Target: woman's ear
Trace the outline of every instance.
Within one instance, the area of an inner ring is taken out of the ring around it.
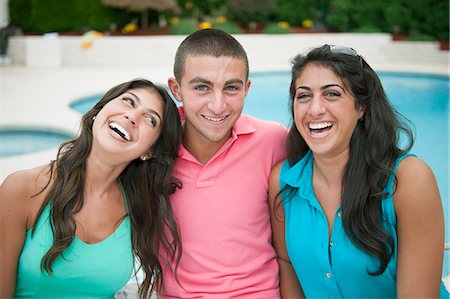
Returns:
[[[150,149],[149,151],[140,156],[140,159],[143,161],[150,160],[148,159],[152,158],[152,152]]]

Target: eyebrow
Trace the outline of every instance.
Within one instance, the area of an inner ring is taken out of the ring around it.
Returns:
[[[319,88],[322,90],[332,87],[338,87],[342,89],[342,90],[346,90],[343,88],[338,84],[329,84],[325,85]],[[311,88],[306,86],[300,86],[296,88],[296,90],[301,89],[303,89],[311,91]]]
[[[214,85],[212,81],[199,77],[195,77],[189,81],[189,84],[194,83],[204,83],[212,86]],[[234,84],[239,84],[244,85],[244,81],[240,79],[232,79],[225,81],[225,85]]]
[[[124,92],[127,93],[131,95],[135,98],[136,102],[139,102],[137,103],[142,104],[142,102],[139,97],[135,94],[129,91]],[[147,110],[151,113],[156,115],[160,120],[161,123],[162,119],[160,115],[159,116],[158,112],[150,108]]]

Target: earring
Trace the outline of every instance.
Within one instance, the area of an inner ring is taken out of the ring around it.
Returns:
[[[139,157],[141,158],[140,159],[143,161],[144,161],[148,160],[148,156],[144,155]]]
[[[96,116],[95,114],[92,118],[92,121],[94,121],[96,117]]]

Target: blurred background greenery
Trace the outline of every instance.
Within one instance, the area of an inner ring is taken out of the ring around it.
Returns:
[[[54,32],[80,34],[93,30],[112,34],[188,34],[202,28],[218,28],[233,34],[244,33],[271,33],[314,32],[386,32],[406,39],[427,41],[432,40],[449,41],[449,0],[363,0],[359,1],[347,0],[64,0],[9,0],[8,4],[10,24],[21,28],[24,33],[35,34]]]

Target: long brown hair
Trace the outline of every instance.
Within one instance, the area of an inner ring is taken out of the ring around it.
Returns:
[[[86,162],[91,149],[93,136],[91,130],[94,116],[110,101],[130,89],[143,88],[155,90],[160,96],[164,103],[164,115],[161,127],[161,133],[158,139],[151,148],[152,158],[146,161],[138,159],[132,160],[119,176],[123,186],[126,196],[131,226],[132,244],[133,250],[138,259],[145,274],[144,280],[139,289],[140,298],[147,298],[149,293],[153,292],[153,277],[162,271],[158,253],[161,245],[169,254],[169,258],[177,267],[181,254],[181,246],[180,237],[168,196],[181,186],[181,182],[172,176],[172,171],[174,160],[178,154],[178,148],[182,140],[181,124],[177,108],[172,99],[164,88],[144,79],[136,79],[118,85],[110,89],[93,108],[82,117],[80,133],[78,137],[61,145],[56,159],[50,163],[50,174],[49,185],[54,175],[54,180],[33,224],[33,234],[36,227],[37,222],[45,207],[50,203],[51,209],[50,216],[54,242],[41,261],[41,269],[51,274],[53,263],[73,241],[75,235],[76,225],[73,215],[81,210],[83,204],[86,173]],[[162,278],[160,274],[156,283],[162,285]]]

